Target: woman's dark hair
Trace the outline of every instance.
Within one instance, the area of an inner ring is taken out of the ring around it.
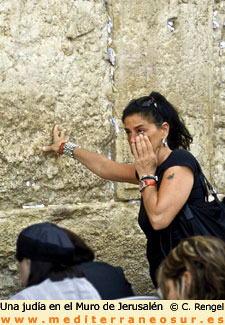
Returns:
[[[186,149],[190,149],[190,144],[193,140],[193,139],[183,122],[179,117],[177,110],[168,102],[164,96],[157,92],[152,92],[149,96],[145,96],[135,100],[132,100],[126,107],[123,112],[122,119],[123,124],[126,118],[134,114],[140,114],[144,118],[153,123],[157,126],[161,126],[165,122],[169,123],[170,129],[169,134],[167,139],[168,145],[172,150],[180,148]]]
[[[73,244],[75,248],[74,264],[79,264],[84,262],[93,261],[95,256],[93,250],[87,245],[83,239],[76,234],[70,230],[66,228],[61,227],[66,233],[69,238]]]
[[[30,272],[28,280],[26,286],[27,287],[34,285],[37,285],[47,279],[49,279],[53,281],[61,281],[66,278],[72,278],[77,277],[79,278],[84,276],[83,272],[78,269],[75,267],[62,265],[57,263],[47,262],[37,261],[31,260]]]

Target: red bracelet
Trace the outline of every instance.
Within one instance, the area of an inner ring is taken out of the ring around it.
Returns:
[[[59,147],[58,154],[61,155],[63,154],[62,150],[66,142],[62,142]]]
[[[151,179],[145,179],[143,180],[142,180],[138,183],[140,184],[139,187],[140,192],[142,192],[146,187],[151,186],[157,187],[157,184],[155,180]]]
[[[149,179],[145,179],[147,180],[144,180],[145,185],[148,186],[153,186],[157,187],[157,184],[155,180]]]

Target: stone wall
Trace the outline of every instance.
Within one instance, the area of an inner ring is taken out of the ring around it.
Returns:
[[[201,162],[205,172],[214,183],[220,193],[224,193],[225,159],[224,66],[225,51],[224,24],[225,1],[163,0],[113,0],[107,1],[97,0],[87,1],[5,0],[0,2],[0,109],[1,113],[0,180],[1,292],[1,299],[6,299],[18,290],[19,284],[14,255],[16,238],[21,229],[30,224],[48,220],[70,228],[84,237],[90,246],[96,250],[96,258],[123,267],[137,294],[151,294],[152,286],[148,276],[148,267],[145,257],[145,238],[137,224],[137,217],[140,197],[136,186],[125,184],[115,184],[100,179],[91,173],[79,163],[68,158],[42,153],[42,146],[52,142],[52,127],[56,122],[66,133],[67,138],[87,149],[96,151],[121,162],[128,162],[132,160],[120,120],[123,108],[130,99],[147,94],[153,90],[160,91],[178,107],[194,138],[191,150]]]

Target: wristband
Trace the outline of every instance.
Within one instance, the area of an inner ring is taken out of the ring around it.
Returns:
[[[143,179],[145,180],[140,180],[139,191],[142,192],[146,187],[151,186],[157,187],[157,184],[155,180],[151,179]]]
[[[74,148],[79,147],[79,145],[71,143],[72,142],[66,142],[64,146],[63,147],[62,153],[71,157],[72,158],[74,158],[73,151]]]
[[[139,181],[141,181],[147,179],[151,179],[155,180],[156,183],[158,180],[158,176],[152,175],[145,175],[141,177]]]
[[[66,142],[62,142],[59,147],[58,152],[59,155],[62,155],[63,154],[63,150],[62,150]]]

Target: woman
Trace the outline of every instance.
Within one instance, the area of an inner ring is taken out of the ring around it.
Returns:
[[[90,170],[102,178],[114,181],[134,183],[140,185],[140,190],[142,194],[139,216],[139,223],[147,238],[147,257],[150,264],[150,274],[154,284],[156,285],[155,272],[159,264],[168,252],[164,252],[161,247],[160,238],[161,230],[167,227],[175,218],[186,202],[191,203],[198,201],[204,201],[205,197],[198,174],[196,159],[188,151],[192,138],[189,133],[174,107],[159,93],[153,92],[148,96],[142,97],[136,100],[132,100],[124,110],[122,119],[130,148],[135,160],[134,164],[121,164],[108,159],[103,156],[80,148],[76,145],[69,142],[65,143],[63,131],[58,134],[58,129],[55,125],[53,132],[53,144],[42,149],[45,151],[54,151],[60,154],[66,154],[78,160]]]
[[[194,236],[186,239],[180,243],[170,252],[168,256],[161,264],[158,270],[157,275],[158,283],[163,299],[179,299],[214,300],[216,299],[225,300],[225,243],[221,240],[215,237],[203,236]]]
[[[20,277],[25,289],[10,298],[13,300],[56,300],[92,300],[101,299],[97,291],[87,279],[85,279],[84,274],[79,270],[73,267],[77,259],[73,243],[62,229],[53,223],[46,222],[32,225],[24,229],[19,235],[17,241],[16,257],[19,263],[19,269]]]

